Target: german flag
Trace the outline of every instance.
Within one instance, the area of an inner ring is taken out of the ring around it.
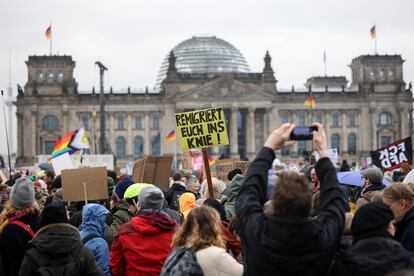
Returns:
[[[208,160],[210,166],[214,165],[216,161],[214,158],[209,157]]]
[[[170,132],[166,137],[166,141],[171,142],[171,141],[175,141],[176,139],[175,135],[175,131],[174,130]]]
[[[46,38],[49,39],[51,38],[52,32],[52,26],[51,25],[46,29],[45,34]]]
[[[305,106],[309,106],[310,107],[315,108],[315,106],[316,102],[314,97],[312,93],[312,91],[310,91],[307,98],[304,103]]]
[[[376,25],[374,25],[370,30],[370,34],[372,39],[375,39],[376,37]]]

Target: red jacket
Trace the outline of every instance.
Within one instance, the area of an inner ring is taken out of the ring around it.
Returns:
[[[132,218],[131,222],[122,225],[119,229],[118,235],[115,240],[111,249],[110,265],[112,276],[124,275],[127,276],[132,275],[136,276],[159,275],[165,260],[171,251],[171,246],[173,235],[177,225],[167,214],[157,211],[148,212],[144,211],[137,216]]]

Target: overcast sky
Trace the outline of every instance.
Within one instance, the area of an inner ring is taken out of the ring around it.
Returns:
[[[407,83],[414,79],[414,1],[365,0],[287,1],[265,0],[207,0],[120,0],[116,1],[90,0],[72,0],[68,1],[54,0],[0,0],[0,89],[7,89],[9,77],[9,50],[11,54],[12,87],[15,91],[17,82],[23,86],[27,79],[26,61],[29,55],[49,54],[49,42],[43,33],[52,21],[53,53],[71,55],[76,62],[75,75],[81,91],[87,91],[98,84],[98,71],[93,62],[99,60],[108,67],[106,87],[112,86],[117,90],[128,87],[141,88],[153,87],[161,63],[168,52],[180,42],[194,35],[211,34],[230,42],[244,55],[252,72],[260,72],[263,68],[263,59],[266,49],[270,52],[279,88],[303,85],[308,77],[324,74],[323,53],[326,49],[329,75],[344,75],[350,80],[350,71],[348,66],[353,58],[363,54],[374,54],[374,44],[368,31],[376,23],[378,42],[378,53],[383,54],[401,54],[406,61],[404,65],[404,78]],[[4,132],[0,131],[0,142],[5,140]],[[3,112],[1,112],[0,129],[3,129]],[[0,143],[0,152],[5,152],[4,143]]]

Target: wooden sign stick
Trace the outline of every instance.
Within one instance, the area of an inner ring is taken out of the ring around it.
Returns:
[[[203,148],[202,151],[203,155],[203,159],[205,168],[207,181],[209,193],[209,197],[212,199],[214,199],[214,195],[212,185],[212,181],[211,177],[210,168],[208,157],[208,152],[206,148]]]
[[[85,200],[85,204],[88,204],[87,193],[87,188],[86,190],[87,183],[82,183],[83,187]]]

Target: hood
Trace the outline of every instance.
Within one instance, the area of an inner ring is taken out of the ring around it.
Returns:
[[[227,205],[225,206],[226,214],[227,218],[229,219],[234,216],[235,212],[235,205],[237,196],[242,185],[245,179],[245,176],[238,174],[236,175],[235,175],[231,181],[228,186],[229,191],[227,197]]]
[[[38,250],[49,255],[63,255],[74,251],[81,247],[82,245],[78,229],[69,224],[65,223],[58,223],[56,224],[50,224],[45,226],[38,231],[33,239],[32,243]]]
[[[389,238],[375,237],[363,240],[362,240],[353,245],[352,247],[345,251],[342,259],[343,263],[354,271],[358,271],[363,275],[383,275],[387,272],[399,270],[403,268],[408,268],[411,263],[411,259],[409,253],[397,242]]]
[[[84,206],[82,212],[82,222],[80,226],[81,232],[81,237],[83,238],[91,234],[96,234],[105,239],[106,234],[105,227],[105,221],[106,217],[109,212],[105,207],[99,204],[92,203]]]
[[[383,190],[386,186],[382,184],[372,184],[368,186],[362,191],[362,194],[364,194],[368,192],[373,191]]]
[[[180,212],[182,213],[191,211],[195,206],[196,208],[196,201],[195,196],[194,194],[190,192],[185,192],[187,193],[184,193],[180,196],[179,201]]]
[[[171,187],[176,186],[178,185],[182,187],[186,190],[187,188],[184,182],[180,181],[175,181]]]
[[[145,210],[140,212],[137,216],[131,219],[131,224],[134,229],[138,232],[144,235],[152,235],[161,233],[166,232],[171,232],[175,230],[178,224],[170,217],[165,213],[161,211],[157,210],[145,211]]]

